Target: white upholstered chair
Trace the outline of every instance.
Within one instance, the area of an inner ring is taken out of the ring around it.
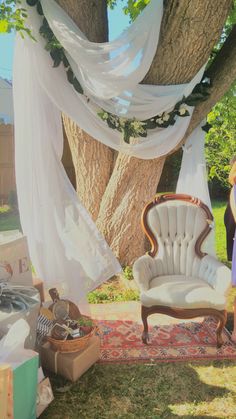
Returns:
[[[134,263],[133,270],[134,278],[139,287],[142,310],[142,319],[144,327],[142,339],[145,344],[149,340],[147,317],[155,313],[162,313],[178,318],[192,318],[200,316],[213,316],[217,318],[218,322],[216,331],[218,347],[222,345],[222,331],[227,319],[226,304],[226,296],[231,284],[231,271],[216,259],[202,251],[201,246],[211,230],[213,217],[209,209],[199,199],[186,195],[172,194],[168,195],[155,196],[145,207],[142,214],[142,227],[152,246],[151,251],[141,257]]]

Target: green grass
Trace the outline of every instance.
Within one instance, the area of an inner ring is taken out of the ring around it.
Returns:
[[[234,377],[236,376],[236,363],[229,362],[181,363],[170,363],[154,364],[150,362],[143,365],[95,365],[88,371],[74,384],[70,384],[62,378],[53,376],[52,378],[55,400],[43,414],[41,418],[56,419],[94,419],[117,418],[134,419],[139,418],[143,419],[150,418],[154,419],[163,418],[169,419],[174,418],[235,418],[235,399],[236,385]]]
[[[0,217],[1,215],[1,214],[5,214],[5,213],[9,212],[10,208],[8,205],[2,205],[4,206],[0,206]]]
[[[224,223],[224,214],[226,206],[226,205],[225,201],[213,201],[212,203],[213,209],[213,213],[215,221],[216,231],[216,250],[217,256],[221,261],[229,266],[229,264],[227,260],[226,251],[226,235]]]
[[[21,228],[20,223],[19,214],[15,211],[11,211],[9,207],[7,206],[1,206],[0,209],[0,231],[18,230]]]

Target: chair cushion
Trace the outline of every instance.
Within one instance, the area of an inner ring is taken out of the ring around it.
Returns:
[[[212,308],[222,310],[225,308],[226,298],[217,292],[205,281],[196,277],[189,277],[182,275],[166,275],[164,276],[160,276],[152,279],[149,284],[150,288],[141,294],[141,302],[144,306],[149,307],[155,305],[161,305],[171,307],[190,309],[195,308]]]

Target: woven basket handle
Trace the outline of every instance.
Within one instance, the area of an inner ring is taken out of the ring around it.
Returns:
[[[53,302],[55,302],[61,299],[60,298],[60,297],[58,292],[56,288],[52,288],[49,290],[49,294]]]

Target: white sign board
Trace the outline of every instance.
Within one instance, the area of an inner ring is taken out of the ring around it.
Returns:
[[[0,233],[0,282],[2,281],[17,285],[21,285],[32,286],[33,284],[32,277],[32,273],[30,259],[28,250],[27,239],[20,232],[16,232],[18,233],[10,234]]]

